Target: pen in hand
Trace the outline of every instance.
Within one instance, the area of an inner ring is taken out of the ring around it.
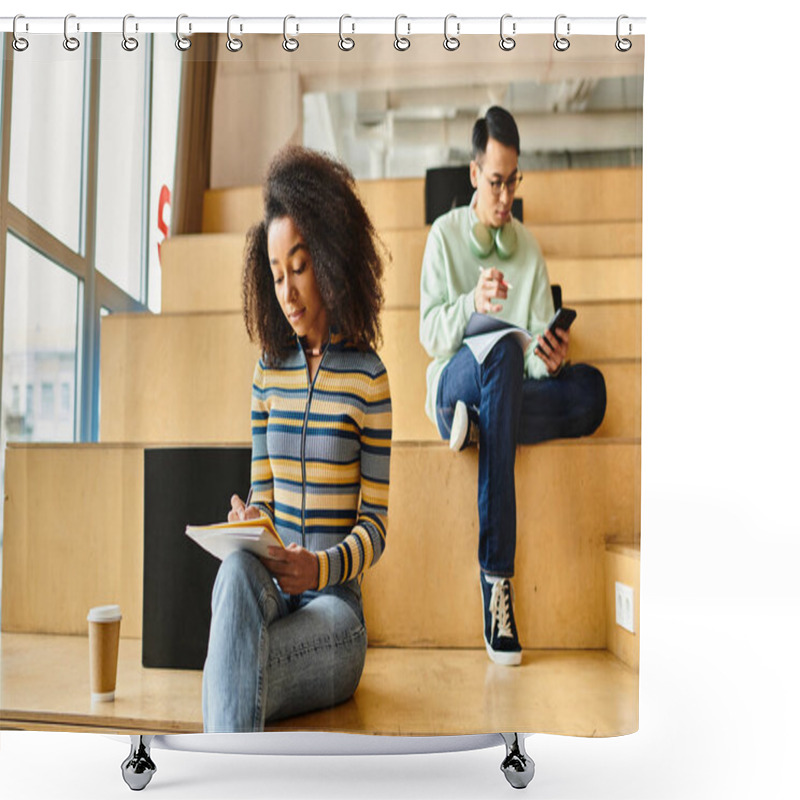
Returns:
[[[250,505],[251,500],[253,492],[253,488],[251,484],[244,505],[239,511],[240,519],[244,520],[245,518],[246,510]]]
[[[514,288],[512,284],[504,279],[503,278],[503,282],[509,290]],[[477,264],[478,268],[482,275],[484,268],[481,264]],[[491,267],[486,267],[487,269],[491,269]]]

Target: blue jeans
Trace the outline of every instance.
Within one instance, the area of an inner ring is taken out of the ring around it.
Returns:
[[[359,683],[366,655],[367,639],[359,593],[346,586],[336,586],[295,596],[286,595],[278,588],[266,566],[252,554],[240,550],[225,558],[218,571],[212,594],[212,617],[207,655],[203,675],[203,717],[205,732],[240,732],[263,731],[265,722],[336,705],[351,697]]]
[[[441,438],[449,439],[456,402],[460,400],[466,404],[471,418],[479,423],[478,509],[479,513],[479,563],[483,572],[493,576],[513,577],[516,539],[516,509],[514,467],[517,444],[533,444],[559,438],[573,438],[591,434],[603,420],[606,403],[605,383],[602,374],[595,368],[584,364],[566,365],[557,378],[524,379],[523,350],[511,336],[498,341],[482,365],[478,363],[467,346],[462,346],[441,373],[437,394],[437,425]]]

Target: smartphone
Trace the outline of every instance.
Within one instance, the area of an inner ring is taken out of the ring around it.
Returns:
[[[577,315],[577,311],[564,307],[560,307],[551,319],[547,327],[549,331],[554,333],[555,329],[564,331],[568,330],[575,319]],[[536,349],[543,352],[537,341]]]

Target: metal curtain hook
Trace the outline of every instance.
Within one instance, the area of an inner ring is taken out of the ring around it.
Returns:
[[[299,40],[288,36],[287,29],[287,21],[296,19],[294,16],[288,15],[284,17],[283,32],[284,40],[282,44],[283,49],[288,52],[295,52],[299,47]]]
[[[66,14],[64,21],[64,36],[63,47],[68,51],[72,52],[78,49],[80,45],[80,40],[73,36],[70,36],[68,32],[68,23],[69,19],[73,19],[77,16],[74,14]],[[79,25],[77,25],[77,29],[79,29]]]
[[[566,15],[560,14],[556,16],[554,24],[554,41],[553,45],[556,50],[560,52],[564,52],[569,48],[570,44],[569,40],[563,37],[559,37],[558,30],[558,23],[560,19],[567,19]],[[570,24],[568,21],[567,26],[567,37],[570,32]]]
[[[176,19],[176,40],[175,45],[178,50],[183,52],[187,50],[191,47],[191,41],[180,33],[180,23],[182,19],[188,18],[188,14],[179,14]],[[191,22],[189,25],[189,30],[191,33]]]
[[[228,19],[227,24],[227,37],[226,48],[231,52],[237,52],[243,48],[243,41],[232,36],[231,28],[231,24],[234,19],[239,19],[239,17],[235,15],[231,15]],[[241,32],[241,25],[240,30]]]
[[[25,19],[24,15],[19,14],[14,17],[13,22],[13,29],[12,27],[13,36],[12,47],[18,52],[23,52],[28,48],[29,42],[26,38],[18,36],[17,31],[17,24],[19,19]],[[27,22],[26,24],[26,31],[27,29]]]
[[[627,15],[621,15],[617,18],[616,25],[616,39],[615,46],[618,51],[623,52],[629,51],[632,47],[632,43],[630,39],[620,37],[620,22],[624,19],[629,19]],[[632,29],[630,23],[628,25],[628,32],[630,36]]]
[[[343,23],[345,19],[353,19],[350,15],[345,14],[340,17],[339,22],[339,40],[338,45],[341,50],[345,51],[349,51],[353,49],[355,45],[355,41],[351,38],[343,36]],[[353,33],[355,29],[355,26],[353,22],[352,27]]]
[[[444,38],[443,45],[445,49],[452,52],[458,49],[460,45],[460,41],[457,37],[460,32],[460,23],[456,21],[456,36],[452,37],[448,35],[448,24],[450,19],[457,19],[456,14],[449,14],[445,17],[444,24]]]
[[[499,46],[502,50],[507,51],[513,50],[516,44],[515,39],[504,34],[504,24],[506,19],[512,18],[512,14],[505,14],[501,17],[500,24],[500,37]],[[516,26],[514,22],[512,22],[512,33],[516,34]]]
[[[395,36],[394,47],[399,51],[403,51],[408,50],[411,45],[410,39],[399,36],[398,28],[399,20],[402,19],[407,19],[407,15],[398,15],[395,19]],[[410,35],[410,24],[407,23],[408,32]]]
[[[122,32],[122,40],[121,45],[123,49],[129,52],[135,51],[138,47],[138,40],[135,38],[127,35],[127,21],[130,19],[134,19],[134,15],[128,14],[123,17]],[[138,24],[134,27],[138,30]]]

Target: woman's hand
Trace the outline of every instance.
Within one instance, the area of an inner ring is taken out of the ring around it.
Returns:
[[[550,375],[557,373],[567,358],[569,343],[569,332],[556,327],[555,334],[546,329],[544,334],[539,336],[537,340],[538,344],[535,354],[544,362]]]
[[[231,509],[228,514],[228,522],[236,522],[260,517],[261,513],[259,509],[251,505],[246,506],[239,496],[235,494],[231,498]]]
[[[317,556],[310,551],[293,542],[284,549],[279,547],[269,547],[269,557],[262,560],[276,579],[281,589],[288,594],[296,595],[308,590],[317,588],[319,577],[319,566]]]

